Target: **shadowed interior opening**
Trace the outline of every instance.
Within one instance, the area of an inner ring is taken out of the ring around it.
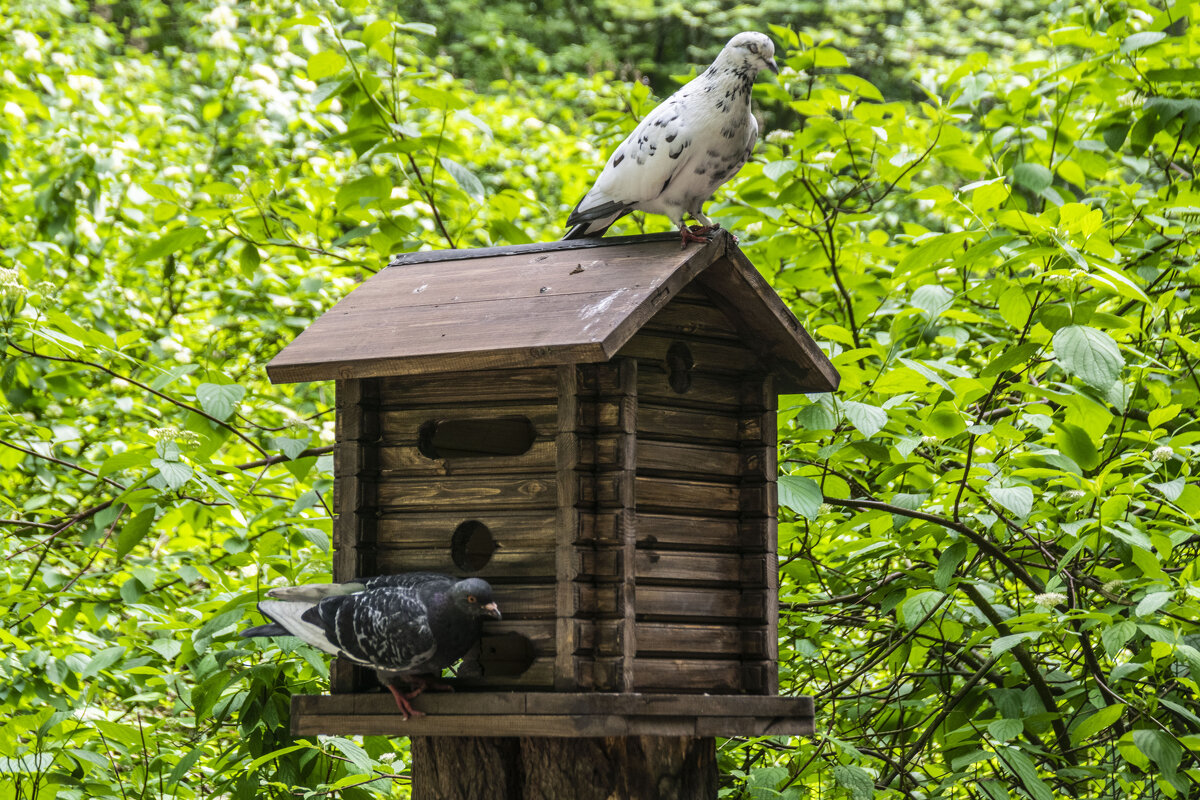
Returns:
[[[485,566],[498,546],[489,528],[478,520],[468,520],[458,525],[451,537],[451,554],[453,562],[461,569],[467,571],[478,571]]]
[[[422,424],[418,432],[418,451],[429,459],[445,459],[470,457],[513,456],[522,454],[528,451],[536,438],[537,434],[532,422],[523,415],[489,419],[453,419],[431,420]]]
[[[527,671],[534,661],[534,647],[529,638],[517,633],[503,633],[505,634],[485,635],[481,638],[479,663],[484,678],[514,677]]]
[[[665,360],[668,373],[668,382],[673,391],[679,394],[686,393],[691,387],[692,382],[691,371],[694,365],[694,360],[688,346],[682,342],[674,342],[668,349]]]

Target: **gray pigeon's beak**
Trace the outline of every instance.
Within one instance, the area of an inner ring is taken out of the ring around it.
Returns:
[[[492,602],[482,607],[481,611],[484,616],[496,619],[501,619],[501,614],[496,602]]]
[[[767,68],[771,70],[774,74],[779,75],[779,69],[776,63],[773,58],[768,58],[766,61]]]

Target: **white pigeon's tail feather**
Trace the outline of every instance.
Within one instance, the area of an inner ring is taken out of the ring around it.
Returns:
[[[336,655],[341,654],[341,649],[328,640],[322,628],[302,619],[302,615],[312,607],[312,603],[274,600],[265,600],[258,603],[258,608],[261,613],[288,631],[288,633],[325,652]]]

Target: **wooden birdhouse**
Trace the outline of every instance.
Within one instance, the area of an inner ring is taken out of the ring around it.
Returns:
[[[336,380],[334,580],[417,570],[481,577],[492,583],[504,619],[487,625],[478,656],[464,662],[453,695],[424,695],[415,702],[430,715],[404,722],[368,672],[338,665],[331,696],[295,698],[295,733],[426,735],[598,736],[657,734],[700,736],[812,732],[811,698],[777,697],[776,412],[778,393],[831,392],[839,381],[835,369],[729,236],[721,232],[712,243],[681,249],[677,233],[404,255],[362,284],[287,346],[267,367],[274,382]]]

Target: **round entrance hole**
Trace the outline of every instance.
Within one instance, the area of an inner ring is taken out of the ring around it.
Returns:
[[[468,520],[458,525],[451,537],[451,554],[453,562],[464,571],[477,571],[485,567],[498,546],[489,528],[479,520]]]

